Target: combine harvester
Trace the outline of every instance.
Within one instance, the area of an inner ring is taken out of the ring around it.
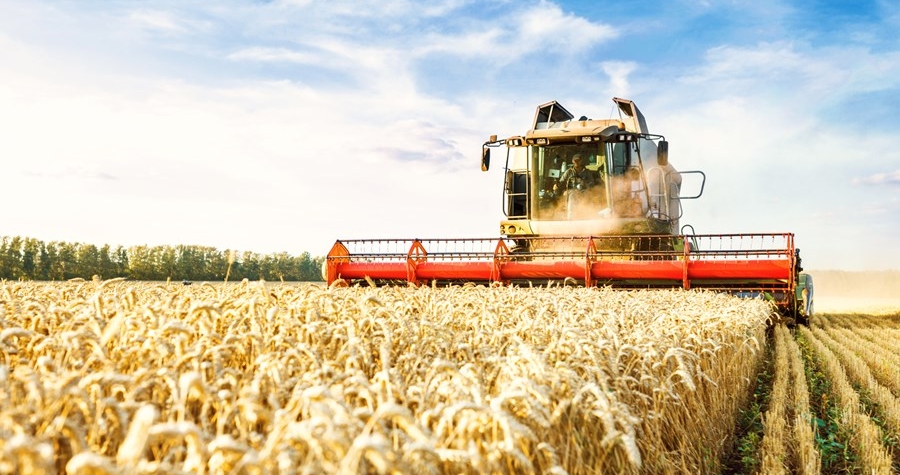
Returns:
[[[599,120],[576,118],[556,101],[538,106],[531,129],[525,135],[499,139],[494,135],[483,145],[482,171],[489,170],[492,147],[507,147],[502,206],[506,218],[500,222],[500,238],[472,239],[400,239],[338,240],[329,252],[323,271],[327,283],[358,281],[442,285],[468,282],[537,285],[559,282],[620,288],[701,288],[727,292],[746,297],[764,297],[774,302],[782,315],[804,323],[812,313],[812,278],[802,271],[793,233],[759,234],[695,234],[692,225],[679,226],[683,200],[700,198],[707,178],[702,171],[678,171],[668,162],[668,143],[663,136],[649,133],[644,117],[632,101],[615,97],[619,119]],[[698,191],[693,196],[681,196],[682,179],[693,180]]]

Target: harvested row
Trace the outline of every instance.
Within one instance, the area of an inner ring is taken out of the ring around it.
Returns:
[[[900,330],[891,329],[885,330],[879,330],[872,328],[865,328],[854,331],[867,342],[871,342],[873,347],[878,348],[879,354],[888,354],[893,353],[895,356],[900,350]],[[896,374],[886,378],[887,384],[894,386],[893,381],[897,379],[896,373],[900,372],[900,362],[899,364],[893,356],[888,358],[888,362],[893,363],[893,367],[892,371]]]
[[[770,395],[768,409],[762,417],[764,431],[759,456],[761,473],[771,474],[788,473],[819,474],[820,470],[819,454],[815,444],[814,423],[810,409],[806,377],[799,348],[787,327],[782,324],[774,328],[774,343],[775,349],[774,378]]]
[[[812,330],[821,341],[833,351],[840,361],[851,381],[866,394],[871,401],[877,408],[878,415],[882,418],[886,426],[887,436],[897,439],[900,434],[900,401],[893,395],[889,389],[878,383],[863,359],[858,356],[842,342],[836,340],[824,330],[817,328]]]
[[[252,283],[185,286],[94,281],[47,284],[0,282],[0,472],[61,473],[391,473],[716,473],[736,418],[761,364],[769,304],[712,293],[675,291],[633,292],[576,288],[529,289],[476,287],[344,289]]]
[[[799,327],[799,332],[810,344],[823,365],[825,371],[830,381],[830,393],[840,406],[841,418],[842,423],[849,432],[855,434],[851,439],[851,448],[858,457],[864,473],[886,474],[891,473],[891,453],[883,446],[881,429],[865,414],[861,410],[859,394],[853,388],[838,358],[817,335],[823,334],[821,330],[814,331],[804,327]]]
[[[821,471],[821,456],[816,445],[815,422],[810,406],[810,399],[804,365],[800,349],[797,343],[786,328],[781,327],[781,332],[788,348],[788,355],[793,383],[792,387],[793,419],[792,445],[795,456],[795,473],[807,475],[818,475]]]
[[[863,338],[868,330],[851,331],[850,329],[833,327],[826,331],[831,338],[845,347],[864,363],[878,382],[888,388],[895,396],[900,395],[900,368],[896,359],[897,352],[900,351],[900,347],[896,348]]]
[[[885,349],[900,353],[900,330],[889,329],[887,330],[879,330],[872,328],[864,328],[857,331],[860,337],[865,340],[876,344],[877,345],[883,345]]]
[[[764,429],[760,455],[762,472],[769,474],[779,474],[788,473],[787,467],[789,463],[787,451],[787,440],[789,429],[787,411],[789,387],[791,380],[790,365],[785,341],[791,337],[785,335],[786,329],[782,324],[775,328],[775,350],[774,379],[770,398],[769,409],[762,417]]]
[[[892,332],[896,333],[900,328],[900,315],[895,314],[875,315],[845,314],[829,314],[814,317],[817,324],[827,328],[833,326],[854,329],[874,329],[880,332]]]
[[[896,396],[900,396],[900,366],[896,359],[896,355],[900,350],[900,315],[856,315],[836,314],[830,315],[818,316],[814,318],[816,325],[826,329],[832,336],[850,346],[854,353],[865,360],[880,383],[890,388]]]

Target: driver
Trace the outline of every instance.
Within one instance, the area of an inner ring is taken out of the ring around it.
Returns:
[[[567,200],[567,219],[574,219],[586,213],[589,201],[588,196],[585,192],[590,188],[597,184],[597,175],[592,171],[587,169],[584,165],[582,156],[576,153],[572,158],[572,167],[566,170],[560,178],[558,183],[562,185],[566,190]],[[553,190],[558,190],[559,185],[555,185]]]
[[[575,154],[572,159],[573,166],[565,171],[558,181],[562,183],[566,190],[573,190],[584,191],[596,184],[596,175],[584,166],[581,154]],[[558,189],[557,185],[554,189]]]

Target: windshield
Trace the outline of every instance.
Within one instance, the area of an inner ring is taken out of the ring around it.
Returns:
[[[531,183],[532,189],[538,191],[531,197],[532,219],[549,220],[597,219],[615,215],[621,217],[640,217],[649,210],[645,178],[637,141],[617,143],[594,142],[586,143],[571,143],[543,146],[534,146],[530,148]],[[652,141],[646,140],[644,146],[656,148]]]
[[[531,161],[533,173],[533,189],[538,190],[533,207],[535,219],[544,220],[588,219],[609,206],[609,198],[606,183],[611,171],[620,160],[615,159],[618,151],[618,157],[625,158],[624,148],[620,147],[617,151],[610,145],[597,142],[585,144],[568,144],[537,147],[532,147]],[[577,198],[582,202],[577,210],[568,205],[568,200]]]

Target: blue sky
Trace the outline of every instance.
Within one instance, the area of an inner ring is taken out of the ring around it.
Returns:
[[[612,96],[631,98],[642,109],[652,132],[668,137],[672,164],[682,170],[704,170],[708,181],[703,198],[685,204],[685,218],[699,233],[794,232],[807,269],[900,269],[900,12],[900,5],[886,1],[633,1],[620,3],[482,0],[256,1],[68,1],[0,0],[0,155],[5,202],[0,234],[113,245],[195,244],[250,251],[324,254],[337,238],[496,236],[501,207],[502,166],[483,174],[478,167],[481,144],[490,135],[524,134],[538,104],[557,99],[576,115],[606,118],[613,114]]]

